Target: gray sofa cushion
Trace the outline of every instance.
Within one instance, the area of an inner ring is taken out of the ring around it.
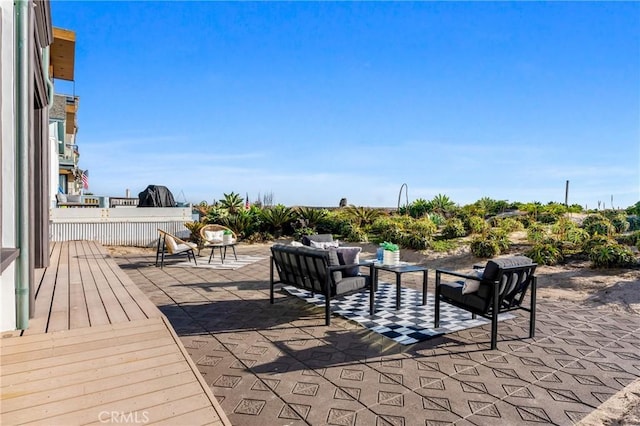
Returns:
[[[310,241],[321,242],[332,242],[334,237],[330,234],[316,234],[314,235],[306,235],[302,237],[301,241],[305,246],[309,246],[311,245]]]
[[[358,276],[354,277],[346,277],[339,281],[336,285],[336,293],[337,295],[364,288],[366,287],[367,281],[365,276]]]

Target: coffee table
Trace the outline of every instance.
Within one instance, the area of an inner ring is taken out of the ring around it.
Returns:
[[[399,310],[401,305],[401,276],[403,273],[414,272],[423,272],[422,295],[422,305],[426,305],[427,300],[428,268],[423,266],[402,264],[396,265],[387,265],[376,262],[374,265],[374,277],[372,277],[372,284],[370,287],[370,315],[374,315],[374,302],[375,292],[378,286],[378,271],[381,270],[395,273],[396,277],[396,310]]]
[[[226,257],[227,250],[228,246],[232,248],[235,259],[237,261],[237,256],[235,248],[237,242],[232,242],[230,243],[210,243],[205,247],[211,247],[211,252],[208,263],[210,264],[213,258],[214,254],[216,248],[218,248],[220,253],[221,263],[223,264]]]

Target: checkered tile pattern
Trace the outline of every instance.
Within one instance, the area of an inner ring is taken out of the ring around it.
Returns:
[[[422,293],[410,288],[401,287],[401,310],[395,310],[396,286],[391,284],[380,282],[375,297],[375,310],[374,315],[369,315],[369,291],[367,290],[331,300],[331,311],[343,317],[356,322],[373,331],[404,345],[411,344],[436,337],[440,335],[487,324],[490,320],[480,317],[472,319],[470,313],[445,303],[440,304],[440,328],[433,328],[434,320],[435,298],[430,292],[427,296],[427,305],[422,305]],[[309,291],[290,286],[286,286],[282,288],[289,293],[319,307],[324,307],[324,296],[319,294],[312,295]],[[502,321],[516,317],[511,314],[501,314],[498,319]]]

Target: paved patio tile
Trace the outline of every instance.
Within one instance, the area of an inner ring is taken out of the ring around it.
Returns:
[[[529,317],[524,312],[500,324],[497,350],[489,350],[489,325],[465,330],[407,346],[402,346],[345,319],[333,316],[330,327],[324,326],[324,311],[277,290],[275,304],[269,303],[269,274],[268,245],[239,245],[237,253],[265,257],[262,261],[234,270],[220,270],[166,267],[162,269],[153,266],[153,257],[137,256],[117,259],[122,267],[169,319],[233,425],[444,425],[547,424],[570,425],[584,417],[640,375],[640,317],[622,312],[597,309],[579,304],[540,299],[538,303],[535,339],[529,339]],[[407,276],[404,285],[420,287],[420,277]]]

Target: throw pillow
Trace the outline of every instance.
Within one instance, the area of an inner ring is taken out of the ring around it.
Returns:
[[[346,265],[355,264],[359,263],[359,254],[361,251],[361,247],[337,247],[337,253],[340,265]],[[343,270],[343,275],[349,277],[358,276],[360,271],[358,266],[354,267]]]
[[[171,254],[175,253],[178,249],[178,245],[175,239],[169,235],[165,235],[165,244],[169,253]]]
[[[466,279],[463,283],[462,290],[462,294],[468,294],[473,293],[478,291],[480,287],[481,281],[472,279]],[[476,269],[472,271],[467,275],[476,276],[481,279],[483,275],[484,269]]]
[[[220,230],[221,231],[205,231],[205,237],[209,243],[222,243],[224,231]]]
[[[337,241],[323,242],[319,242],[311,240],[310,243],[310,247],[315,248],[325,249],[332,248],[338,248],[339,246],[339,242]]]

